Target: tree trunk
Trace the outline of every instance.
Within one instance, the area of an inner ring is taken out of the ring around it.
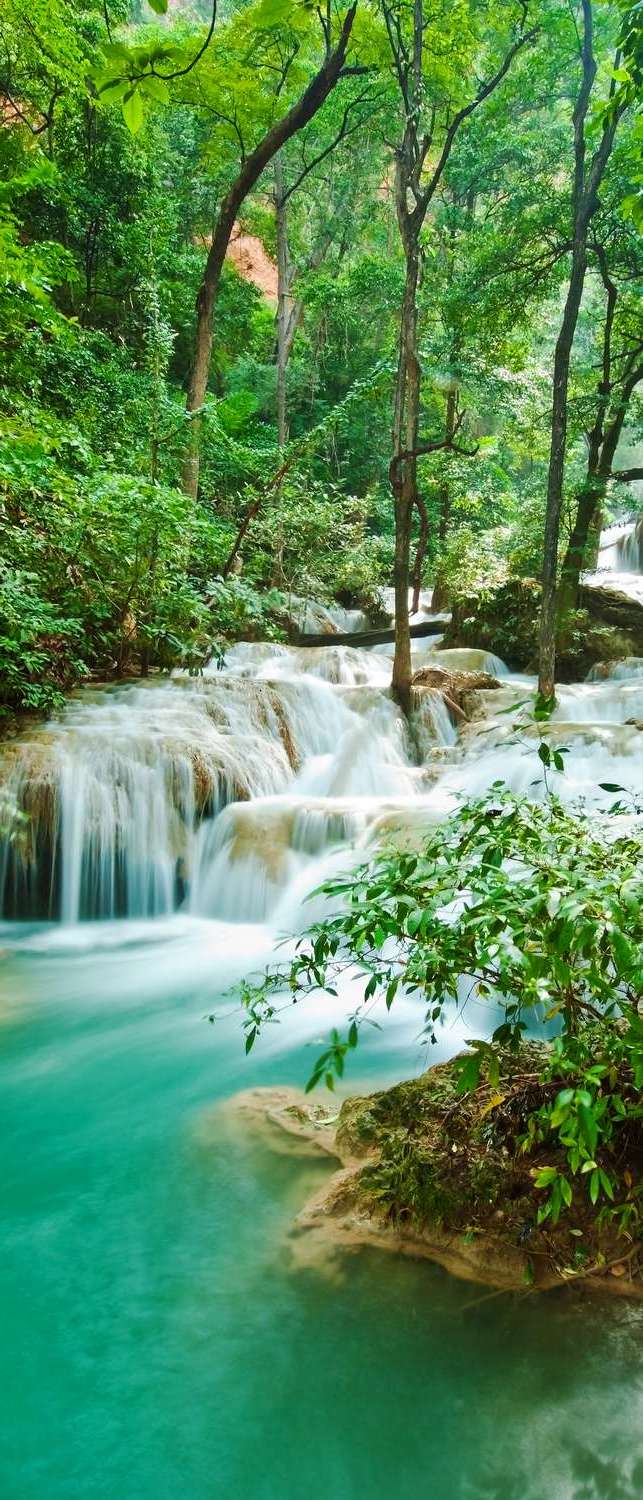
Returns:
[[[417,447],[420,391],[420,369],[417,351],[417,293],[419,262],[417,242],[406,241],[406,277],[400,328],[398,369],[395,399],[391,480],[394,496],[395,535],[394,578],[395,602],[395,647],[392,681],[393,694],[405,713],[410,711],[412,673],[409,626],[409,595],[411,526],[413,509],[417,499],[417,460],[414,451]],[[400,461],[400,454],[406,451],[412,455]]]
[[[601,510],[608,481],[599,474],[588,472],[586,482],[578,497],[575,521],[561,570],[557,604],[558,622],[562,621],[567,613],[577,607],[581,574],[587,568],[590,535],[594,532],[597,514]]]
[[[542,698],[548,701],[555,697],[555,665],[557,609],[556,588],[559,536],[563,489],[566,443],[568,390],[571,353],[583,288],[587,263],[586,243],[587,231],[576,237],[573,252],[572,268],[561,328],[556,347],[554,366],[551,442],[544,541],[538,689]]]
[[[412,599],[411,614],[415,614],[419,611],[422,583],[422,577],[428,538],[428,515],[425,502],[419,493],[416,497],[416,505],[419,515],[419,531],[412,577]]]
[[[604,408],[600,407],[594,427],[590,434],[588,467],[586,480],[578,499],[576,518],[562,567],[558,601],[558,618],[562,619],[565,613],[577,606],[581,575],[597,558],[603,502],[632,394],[643,375],[643,367],[633,367],[621,386],[614,391],[609,384],[611,317],[608,309],[604,382],[599,388],[599,399],[611,398],[610,419],[604,427]]]
[[[286,375],[289,350],[287,343],[289,316],[290,265],[287,222],[287,205],[284,196],[283,170],[281,160],[278,155],[275,161],[275,197],[278,285],[277,326],[277,411],[278,443],[280,448],[285,445],[288,435]]]
[[[241,206],[267,166],[285,143],[314,117],[338,82],[345,59],[358,1],[354,0],[344,20],[335,51],[328,53],[320,69],[299,99],[271,128],[243,163],[238,175],[221,204],[196,301],[196,325],[193,361],[188,382],[187,410],[191,417],[189,442],[183,468],[182,482],[185,492],[195,498],[198,492],[201,412],[206,396],[210,368],[213,336],[212,319],[226,253],[235,221]]]
[[[439,545],[438,554],[441,558],[448,534],[451,511],[451,493],[448,480],[445,480],[440,489],[440,506],[438,539]],[[448,602],[448,597],[445,577],[438,562],[431,604],[432,612],[442,611]],[[457,408],[457,388],[454,387],[448,391],[445,422],[445,434],[448,442],[452,442],[454,438]]]
[[[582,0],[583,26],[582,51],[582,78],[574,109],[574,174],[572,216],[572,265],[554,362],[550,457],[548,477],[543,559],[538,690],[541,698],[549,702],[555,698],[555,679],[558,551],[566,450],[567,412],[570,360],[587,267],[587,247],[589,226],[598,206],[598,191],[611,150],[620,110],[613,110],[604,122],[601,139],[587,171],[585,127],[596,71],[593,49],[593,23],[592,0]]]

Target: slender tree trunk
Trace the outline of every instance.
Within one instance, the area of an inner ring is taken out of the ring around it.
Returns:
[[[455,139],[462,125],[496,89],[508,72],[516,54],[535,37],[535,32],[522,32],[513,42],[495,74],[479,86],[474,98],[454,113],[448,109],[442,144],[425,179],[424,175],[434,138],[435,106],[428,130],[422,117],[426,91],[423,69],[425,26],[423,0],[414,0],[405,17],[413,37],[405,36],[400,10],[387,0],[382,0],[382,9],[403,104],[404,129],[401,143],[395,153],[395,192],[397,220],[406,261],[405,287],[400,325],[399,350],[394,408],[392,457],[389,476],[394,498],[395,528],[394,586],[395,598],[395,648],[391,691],[407,714],[411,703],[411,663],[408,596],[410,569],[411,519],[417,500],[417,470],[420,393],[420,369],[417,344],[417,295],[419,272],[419,239],[427,212],[440,183]],[[435,451],[436,444],[423,446],[421,452]]]
[[[580,576],[587,566],[590,534],[594,526],[596,514],[602,504],[606,489],[606,482],[597,475],[588,474],[587,481],[578,497],[575,521],[561,570],[558,594],[558,618],[561,623],[569,611],[577,607]]]
[[[558,616],[561,621],[566,613],[577,606],[581,573],[596,561],[600,536],[603,503],[631,397],[643,374],[643,367],[632,363],[619,387],[615,391],[611,377],[612,360],[611,340],[617,289],[610,277],[604,251],[599,251],[599,264],[608,295],[603,344],[603,373],[598,389],[598,410],[595,424],[589,435],[589,454],[586,480],[578,498],[575,522],[562,566],[558,598]]]
[[[604,121],[600,140],[590,164],[586,167],[586,121],[597,68],[593,51],[593,0],[582,0],[583,27],[582,48],[582,78],[574,110],[574,176],[572,210],[572,264],[561,326],[556,346],[554,363],[550,458],[549,464],[543,558],[538,691],[543,700],[552,701],[555,696],[555,679],[558,551],[566,450],[568,390],[571,354],[587,268],[587,247],[589,226],[598,206],[598,191],[610,154],[619,117],[618,108]]]
[[[561,620],[567,610],[576,608],[581,574],[590,564],[596,554],[604,499],[626,415],[629,398],[627,385],[619,394],[616,412],[603,437],[598,450],[590,444],[590,454],[586,480],[578,498],[575,522],[562,566],[558,600],[558,616]]]
[[[196,326],[193,361],[188,383],[187,410],[191,417],[189,441],[182,476],[184,490],[195,499],[198,491],[201,411],[205,400],[210,369],[213,335],[212,320],[226,253],[236,218],[243,203],[266,167],[286,142],[313,118],[338,82],[344,63],[357,7],[355,0],[344,20],[336,49],[328,53],[320,69],[299,99],[272,127],[245,160],[235,181],[223,199],[216,221],[201,284],[196,299]]]
[[[566,444],[568,390],[571,353],[583,288],[587,263],[586,241],[587,229],[575,241],[571,273],[561,328],[556,347],[554,366],[550,457],[548,480],[543,559],[539,671],[539,693],[547,701],[555,697],[555,665],[557,606],[556,589],[560,520],[562,504]]]
[[[196,499],[198,490],[201,429],[200,412],[205,400],[210,370],[213,337],[212,316],[226,254],[236,217],[246,194],[238,188],[239,179],[223,200],[214,230],[203,279],[199,288],[196,301],[196,328],[193,361],[189,378],[186,407],[190,417],[189,436],[182,477],[183,487],[187,494]]]
[[[277,419],[279,448],[284,446],[288,436],[286,375],[288,357],[287,340],[289,313],[290,263],[288,240],[287,207],[284,192],[283,170],[281,159],[278,155],[275,160],[275,201],[278,281],[277,330]]]
[[[421,495],[416,494],[416,506],[419,516],[419,531],[412,576],[412,597],[411,614],[416,614],[419,610],[422,585],[422,577],[428,539],[428,515],[426,505]]]
[[[391,479],[394,496],[395,530],[394,580],[395,602],[395,646],[392,681],[393,694],[405,713],[410,711],[412,674],[409,621],[410,550],[412,513],[417,497],[417,458],[413,455],[400,461],[399,455],[404,452],[414,455],[418,436],[420,391],[420,369],[417,351],[417,295],[419,260],[417,243],[406,241],[406,278],[401,320],[393,434],[393,459],[391,467]]]
[[[438,558],[442,557],[448,534],[451,512],[451,492],[448,480],[446,478],[440,489],[440,500],[438,542]],[[448,600],[446,581],[440,563],[438,561],[431,604],[432,612],[438,612],[446,607]],[[445,435],[449,443],[454,439],[457,408],[457,388],[453,387],[448,391],[445,420]]]

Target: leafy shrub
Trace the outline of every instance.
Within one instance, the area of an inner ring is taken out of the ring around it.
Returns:
[[[14,571],[0,564],[0,716],[9,709],[47,712],[64,703],[64,693],[87,669],[81,654],[82,626],[78,619],[62,617],[56,606],[42,599],[39,594],[36,575]]]
[[[639,1218],[641,1189],[635,1181],[643,1152],[641,1089],[643,1082],[643,1019],[638,1009],[643,993],[643,873],[640,831],[618,831],[608,814],[591,820],[568,811],[552,796],[542,804],[514,797],[498,784],[487,798],[464,804],[456,816],[430,834],[417,853],[384,847],[351,876],[332,882],[323,889],[345,903],[338,914],[312,928],[299,945],[296,959],[243,988],[250,1045],[264,1021],[275,1016],[274,996],[287,987],[295,1000],[315,987],[333,992],[342,971],[355,965],[363,977],[363,995],[343,1037],[335,1030],[328,1048],[315,1063],[309,1086],[341,1076],[375,995],[383,991],[389,1009],[402,987],[424,1003],[424,1040],[432,1043],[448,1010],[462,1011],[472,997],[489,1005],[489,1035],[472,1042],[460,1065],[460,1086],[465,1092],[491,1085],[497,1091],[492,1109],[517,1096],[515,1082],[502,1083],[502,1054],[520,1052],[525,1031],[551,1027],[558,1035],[536,1075],[528,1109],[522,1104],[521,1151],[536,1156],[535,1186],[547,1193],[540,1215],[556,1220],[585,1189],[590,1205],[616,1214],[620,1228]],[[542,1149],[556,1152],[555,1164],[542,1163]]]

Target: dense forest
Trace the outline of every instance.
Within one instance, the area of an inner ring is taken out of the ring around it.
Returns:
[[[412,1500],[641,1500],[640,1343],[643,1278],[643,0],[0,0],[0,1136],[3,1146],[0,1380],[7,1391],[0,1491],[16,1500],[226,1500]]]
[[[435,1500],[635,1500],[643,1484],[632,1386],[623,1374],[629,1323],[602,1324],[616,1406],[610,1408],[600,1343],[596,1432],[584,1396],[583,1319],[524,1311],[525,1293],[578,1283],[643,1298],[643,9],[638,0],[1,0],[0,30],[0,1101],[7,1112],[8,1314],[7,1379],[20,1395],[6,1492],[23,1500],[114,1497],[381,1500],[430,1493]],[[550,1437],[519,1447],[540,1398],[530,1378],[619,1462],[622,1482],[579,1480],[566,1430],[550,1441],[570,1484],[533,1480]],[[363,1244],[408,1252],[517,1298],[461,1321],[459,1294],[406,1262],[353,1260],[329,1290],[308,1273]],[[301,1279],[290,1278],[291,1168],[311,1201],[298,1220]],[[476,1422],[486,1399],[488,1427],[489,1485],[480,1480]],[[500,1403],[521,1399],[522,1415],[498,1440]],[[48,1368],[55,1402],[42,1422],[42,1368]],[[31,1343],[14,1320],[34,1301]],[[322,1153],[342,1164],[324,1190]]]
[[[396,582],[399,621],[393,685],[402,704],[409,699],[410,663],[404,601],[432,580],[436,607],[525,576],[543,582],[541,689],[552,696],[555,634],[580,640],[579,577],[595,557],[600,524],[638,506],[629,482],[642,471],[633,445],[640,413],[641,127],[637,106],[642,57],[637,9],[551,3],[450,6],[363,4],[342,13],[276,0],[223,9],[176,4],[21,5],[7,0],[1,20],[1,476],[3,504],[1,671],[4,709],[48,710],[80,679],[182,664],[197,668],[218,641],[288,629],[291,595],[372,607],[380,585]]]

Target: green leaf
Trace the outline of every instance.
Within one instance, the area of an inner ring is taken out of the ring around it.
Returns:
[[[558,1177],[558,1169],[554,1167],[543,1167],[535,1171],[534,1180],[536,1187],[543,1188],[550,1186]]]
[[[152,99],[156,102],[166,105],[170,103],[170,92],[166,81],[154,74],[148,74],[141,79],[139,87],[141,92]]]
[[[293,8],[292,0],[262,0],[254,17],[254,25],[257,30],[268,30],[283,24],[289,17]]]
[[[459,1093],[463,1093],[476,1089],[480,1080],[480,1075],[483,1059],[482,1053],[475,1052],[461,1059],[457,1060],[459,1072],[457,1088]]]
[[[546,721],[550,719],[556,707],[556,700],[555,695],[546,700],[541,694],[538,694],[535,702],[534,711],[534,717],[537,722]]]
[[[571,1206],[573,1196],[571,1186],[569,1182],[565,1177],[561,1176],[560,1179],[560,1190],[563,1201],[567,1207]]]
[[[139,90],[135,86],[122,101],[122,112],[127,126],[132,134],[136,134],[140,129],[144,121],[144,107]]]
[[[155,13],[160,15],[166,14],[168,7],[168,0],[148,0],[148,3]]]

